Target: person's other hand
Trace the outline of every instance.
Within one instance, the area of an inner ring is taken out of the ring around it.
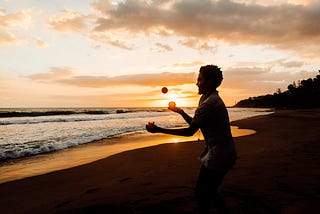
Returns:
[[[155,133],[158,132],[159,127],[154,124],[154,122],[148,122],[148,124],[146,124],[146,130],[151,133]]]

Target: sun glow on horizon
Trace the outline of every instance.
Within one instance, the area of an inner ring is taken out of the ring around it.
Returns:
[[[175,102],[177,107],[196,107],[198,102],[192,99],[178,98],[175,99],[160,99],[156,101],[151,102],[152,107],[153,106],[164,107],[168,107],[170,101],[174,101]]]

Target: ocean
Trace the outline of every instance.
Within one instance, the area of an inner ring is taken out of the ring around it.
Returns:
[[[20,109],[0,109],[0,162],[31,156],[48,153],[73,147],[83,144],[87,144],[102,139],[118,137],[122,135],[141,133],[145,132],[145,124],[150,121],[155,123],[160,126],[169,128],[183,126],[187,125],[184,121],[181,116],[164,108],[22,108]],[[268,109],[241,108],[228,108],[229,116],[231,121],[247,118],[259,115],[271,114],[272,110]],[[196,108],[183,108],[192,117]]]

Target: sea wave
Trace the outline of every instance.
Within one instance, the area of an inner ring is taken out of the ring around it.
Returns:
[[[135,118],[143,118],[159,113],[167,112],[169,110],[162,108],[158,108],[156,109],[119,109],[97,110],[81,110],[67,111],[63,110],[53,111],[14,111],[0,112],[0,125],[26,124],[32,124],[54,122],[76,122],[87,121],[110,120],[118,119]]]
[[[96,115],[115,114],[119,114],[137,112],[145,111],[148,112],[154,112],[152,111],[158,112],[167,111],[167,109],[165,108],[132,108],[124,109],[126,108],[122,109],[96,109],[92,110],[84,109],[69,109],[71,110],[65,109],[58,109],[54,110],[38,109],[40,110],[34,109],[20,109],[22,110],[16,109],[0,109],[0,118],[26,117],[52,116],[63,115],[61,116],[70,115],[77,115],[81,114],[90,115]]]
[[[97,127],[93,127],[89,124],[82,124],[86,127],[82,130],[79,128],[83,125],[79,125],[77,130],[74,126],[73,129],[65,129],[62,127],[59,131],[55,128],[45,133],[41,130],[37,133],[35,132],[29,137],[21,135],[18,143],[14,143],[15,139],[12,139],[6,143],[1,142],[1,136],[0,139],[0,162],[18,158],[22,158],[40,154],[44,154],[61,150],[88,143],[99,140],[120,136],[124,134],[136,133],[145,129],[141,122],[140,124],[126,125],[127,124],[120,125],[117,127],[113,125],[104,127],[103,126]],[[166,127],[174,127],[181,126],[182,123],[172,124]],[[41,124],[36,124],[37,126],[41,126]],[[39,140],[30,140],[34,138]],[[26,132],[21,134],[27,134]],[[70,127],[66,124],[65,126]],[[45,128],[48,130],[50,128]]]
[[[187,125],[179,115],[169,111],[165,108],[142,108],[132,109],[117,108],[115,109],[42,109],[31,110],[29,109],[16,110],[6,110],[0,109],[0,112],[30,112],[36,114],[35,112],[41,112],[45,114],[41,116],[30,116],[8,117],[0,118],[0,162],[12,159],[46,153],[64,149],[102,139],[114,137],[124,134],[133,133],[140,131],[145,131],[145,124],[150,121],[155,121],[158,126],[168,128],[185,126]],[[270,114],[270,109],[242,109],[232,108],[228,109],[231,122],[232,121],[259,115]],[[195,108],[184,109],[191,117],[194,113]],[[56,112],[59,111],[59,115],[47,115],[51,112]],[[69,112],[73,113],[65,114]]]

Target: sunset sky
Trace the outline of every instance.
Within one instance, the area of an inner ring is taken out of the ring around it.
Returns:
[[[320,68],[320,1],[306,0],[226,0],[222,1],[210,0],[88,0],[0,0],[0,108],[21,107],[121,107],[166,106],[169,100],[175,100],[179,106],[196,106],[199,98],[195,83],[200,65],[215,64],[222,68],[224,80],[218,91],[229,107],[244,98],[276,92],[278,88],[286,90],[287,85],[295,81],[315,76]],[[168,94],[161,94],[162,85],[169,88]]]

